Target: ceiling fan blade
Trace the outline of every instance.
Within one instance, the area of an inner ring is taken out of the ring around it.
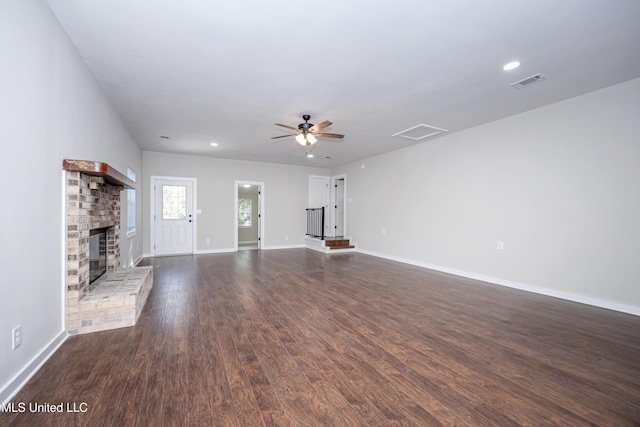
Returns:
[[[286,134],[288,135],[284,135],[273,137],[270,139],[275,139],[287,137],[294,136],[298,135],[296,134]]]
[[[297,131],[298,131],[298,128],[282,124],[277,123],[274,125],[276,125],[290,129]]]
[[[332,133],[317,132],[313,134],[318,137],[336,138],[340,138],[340,139],[344,138],[344,135]]]
[[[313,126],[309,129],[312,132],[314,132],[329,126],[333,123],[329,121],[324,121],[320,123]]]

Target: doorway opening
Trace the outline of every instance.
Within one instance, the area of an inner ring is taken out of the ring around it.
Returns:
[[[346,175],[339,175],[331,178],[332,182],[332,191],[331,195],[332,205],[332,215],[331,215],[333,227],[333,237],[342,237],[346,236],[346,206],[345,202],[346,194]]]
[[[262,249],[264,223],[264,219],[262,213],[264,210],[264,183],[251,181],[236,181],[235,184],[235,246],[235,250],[257,250]]]
[[[346,200],[347,188],[347,178],[346,174],[341,174],[332,177],[311,175],[309,177],[309,204],[308,208],[313,209],[324,207],[324,236],[329,237],[348,237],[346,226],[347,212]]]
[[[307,217],[307,234],[317,236],[331,236],[333,229],[330,225],[329,219],[331,214],[329,209],[331,196],[330,193],[330,177],[326,176],[309,175],[309,200],[307,214],[312,210],[311,217]]]

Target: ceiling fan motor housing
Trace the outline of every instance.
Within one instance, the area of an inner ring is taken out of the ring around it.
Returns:
[[[302,116],[303,120],[305,120],[305,123],[302,123],[298,125],[298,128],[301,130],[306,131],[312,127],[313,125],[314,124],[308,123],[308,121],[311,117],[310,115],[306,114]]]

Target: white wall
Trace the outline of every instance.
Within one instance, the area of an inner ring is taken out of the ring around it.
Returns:
[[[264,220],[265,224],[263,249],[304,246],[304,238],[306,231],[306,211],[308,195],[308,176],[314,174],[330,174],[328,169],[253,162],[151,152],[145,151],[143,155],[143,193],[147,195],[143,202],[143,218],[150,218],[150,176],[190,177],[197,179],[197,208],[202,210],[202,214],[197,215],[197,233],[196,252],[230,251],[234,249],[237,230],[235,223],[235,181],[247,181],[264,182],[262,193],[265,204]],[[151,235],[151,220],[146,220],[145,227],[144,253],[151,253],[148,235]],[[206,239],[210,239],[210,244],[206,244]]]
[[[640,137],[640,83],[638,79],[461,132],[334,169],[333,174],[348,173],[348,229],[361,251],[513,286],[630,312],[640,314]],[[497,251],[497,241],[504,241],[504,251]]]
[[[0,402],[4,402],[56,345],[66,338],[64,322],[64,291],[63,158],[95,160],[106,162],[125,174],[128,165],[141,172],[141,151],[126,131],[111,104],[102,93],[45,2],[36,0],[0,1],[0,130],[0,140],[3,161],[0,170],[3,187],[3,207],[0,211],[1,242],[0,263]],[[139,258],[141,254],[141,234],[128,242],[123,234],[123,257]],[[22,325],[23,344],[15,350],[11,350],[11,329],[17,325]]]

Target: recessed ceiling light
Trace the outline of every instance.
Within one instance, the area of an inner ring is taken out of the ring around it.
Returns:
[[[507,64],[503,66],[503,70],[506,71],[510,71],[515,69],[519,67],[521,62],[515,61],[508,63]]]
[[[249,188],[252,186],[249,184],[243,184],[243,187],[245,188]]]
[[[212,142],[209,144],[213,147],[217,147],[218,145],[219,144],[215,142]]]

